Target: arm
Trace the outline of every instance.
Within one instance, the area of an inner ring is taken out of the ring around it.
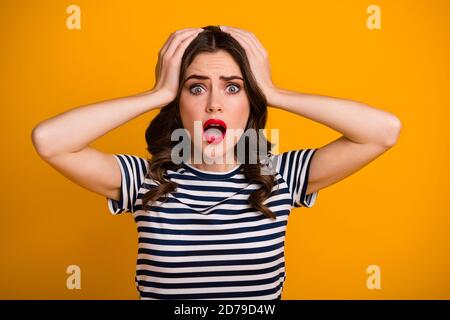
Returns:
[[[101,152],[90,147],[89,144],[113,129],[150,110],[166,105],[175,98],[178,90],[179,75],[182,55],[189,44],[203,29],[199,28],[189,28],[173,32],[159,52],[156,68],[156,82],[154,87],[150,90],[137,95],[99,102],[73,109],[41,122],[32,131],[32,142],[38,154],[49,164],[72,181],[90,190],[114,200],[120,200],[122,182],[120,167],[114,155]]]
[[[375,159],[394,145],[398,138],[401,128],[401,122],[395,115],[376,109],[364,104],[354,101],[310,94],[303,94],[278,88],[272,83],[267,50],[262,45],[253,33],[237,28],[226,26],[220,26],[223,31],[229,33],[238,41],[245,50],[254,76],[267,99],[269,105],[294,113],[325,125],[343,134],[344,135],[317,150],[311,160],[308,183],[306,194],[310,194],[337,182],[357,171]]]
[[[318,122],[344,134],[337,139],[318,149],[311,161],[308,183],[306,194],[315,192],[339,181],[357,171],[384,153],[396,143],[401,129],[401,121],[394,115],[358,102],[349,100],[309,94],[304,94],[281,89],[275,89],[269,93],[270,104]]]
[[[113,155],[99,151],[89,146],[90,143],[115,128],[146,112],[163,105],[167,99],[162,91],[149,91],[142,94],[95,103],[73,109],[41,122],[32,130],[32,142],[39,156],[56,170],[72,181],[87,189],[115,200],[119,200],[119,189],[121,185],[120,169]]]
[[[113,99],[75,108],[39,123],[32,131],[32,137],[33,143],[39,155],[44,158],[49,159],[61,154],[75,153],[84,149],[92,142],[112,130],[144,113],[156,108],[161,107],[167,99],[159,92],[148,91],[138,95]]]

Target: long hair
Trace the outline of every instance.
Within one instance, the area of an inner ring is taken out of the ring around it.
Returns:
[[[183,128],[179,108],[179,102],[182,86],[182,80],[188,67],[192,62],[197,54],[204,52],[214,53],[221,49],[228,52],[239,66],[243,76],[244,84],[250,104],[249,118],[241,139],[248,139],[245,133],[247,129],[252,129],[258,132],[265,127],[267,119],[267,100],[257,83],[251,70],[247,56],[241,45],[230,35],[222,31],[216,26],[207,26],[189,45],[184,52],[181,63],[179,83],[179,88],[175,99],[167,105],[161,108],[159,113],[150,123],[145,134],[148,152],[152,154],[152,158],[148,159],[149,167],[147,175],[155,181],[157,186],[149,190],[142,198],[144,208],[155,201],[167,201],[167,194],[175,190],[178,185],[174,182],[166,179],[165,174],[168,169],[176,171],[184,164],[174,164],[171,158],[172,148],[179,142],[171,140],[171,135],[174,130]],[[269,218],[276,219],[276,215],[263,203],[271,194],[275,181],[273,174],[261,174],[262,167],[261,156],[266,159],[271,153],[272,145],[262,134],[256,134],[257,143],[248,145],[248,141],[242,142],[241,140],[234,146],[235,156],[237,152],[238,143],[245,143],[245,159],[242,164],[244,176],[251,182],[259,184],[260,188],[252,192],[248,199],[249,205]],[[265,145],[266,154],[261,154],[258,146]],[[257,158],[256,163],[248,161],[249,157]]]

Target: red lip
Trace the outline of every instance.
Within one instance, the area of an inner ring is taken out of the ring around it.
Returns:
[[[219,119],[215,119],[211,118],[212,119],[208,119],[203,125],[203,129],[207,128],[208,126],[212,124],[216,124],[222,126],[226,131],[227,127],[225,123],[225,122]]]

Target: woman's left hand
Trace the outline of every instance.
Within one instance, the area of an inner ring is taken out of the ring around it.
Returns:
[[[272,105],[273,98],[276,88],[272,82],[271,77],[271,73],[267,50],[262,45],[253,33],[245,30],[228,26],[220,26],[221,30],[233,36],[245,50],[255,79],[266,97],[268,105]]]

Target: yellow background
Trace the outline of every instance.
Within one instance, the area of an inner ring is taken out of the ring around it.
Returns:
[[[450,0],[384,1],[380,0],[239,2],[157,1],[2,1],[0,5],[1,132],[2,168],[0,231],[0,299],[134,299],[138,297],[134,281],[137,246],[137,234],[132,215],[113,216],[108,212],[105,198],[82,188],[65,178],[38,157],[31,143],[31,130],[40,121],[78,106],[141,92],[152,87],[158,50],[173,31],[184,28],[223,24],[250,30],[258,37],[269,53],[274,83],[282,88],[356,100],[393,113],[401,119],[403,126],[397,145],[370,164],[345,180],[320,191],[314,208],[295,208],[289,220],[286,244],[287,277],[282,299],[450,299],[449,174],[448,170],[449,78]],[[323,146],[341,135],[330,128],[302,117],[270,108],[268,128],[280,128],[280,151]],[[112,131],[91,145],[106,152],[146,156],[144,130],[158,111],[152,111]],[[371,3],[381,7],[381,31],[366,28],[366,9]],[[381,267],[381,290],[369,290],[366,286],[366,267],[373,264]],[[81,7],[81,30],[68,30],[66,7],[75,3]],[[72,264],[81,266],[81,290],[68,290],[66,268]]]

